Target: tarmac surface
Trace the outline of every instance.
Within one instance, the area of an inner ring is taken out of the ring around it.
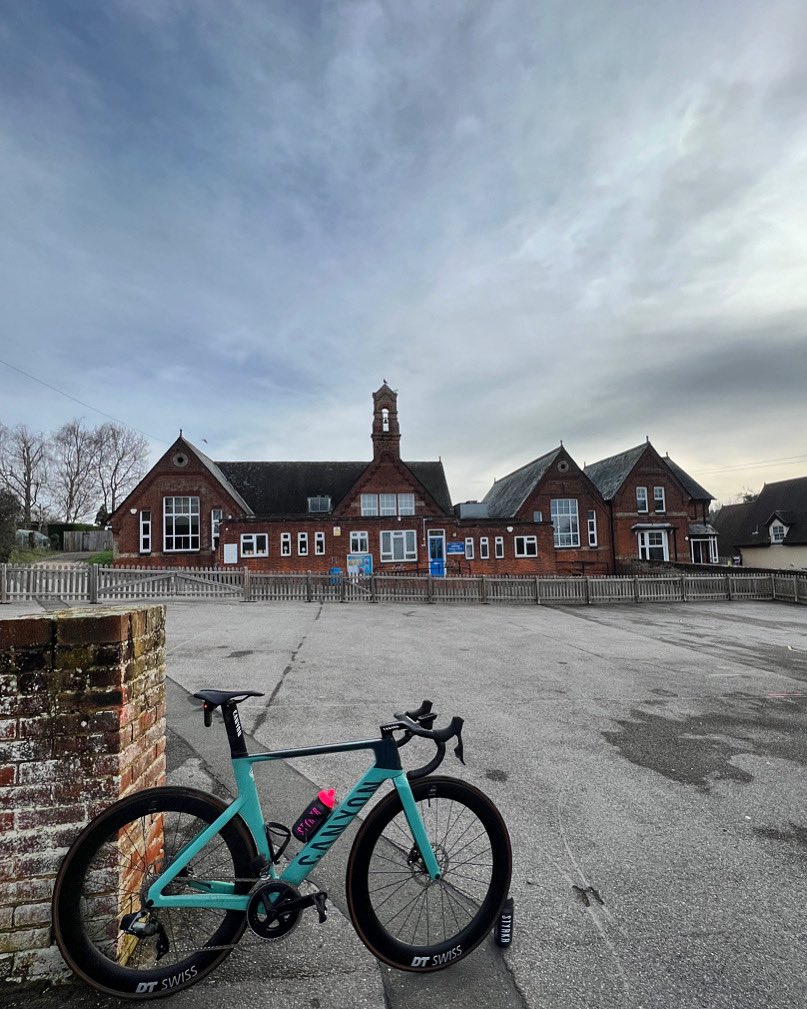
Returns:
[[[465,769],[449,755],[440,771],[475,782],[495,800],[509,825],[514,851],[515,934],[513,946],[504,954],[491,943],[450,969],[426,977],[382,968],[360,943],[343,913],[346,837],[317,868],[316,883],[331,894],[329,920],[321,927],[310,913],[285,943],[246,939],[210,979],[172,997],[173,1005],[286,1005],[391,1009],[490,1007],[782,1009],[806,1005],[807,903],[807,608],[778,603],[630,604],[597,608],[202,603],[168,603],[169,753],[172,779],[225,793],[232,783],[220,721],[206,732],[191,692],[205,686],[262,690],[266,695],[241,705],[242,722],[258,748],[277,748],[372,737],[393,712],[431,698],[440,713],[465,717]],[[319,787],[335,787],[342,795],[366,766],[362,754],[262,765],[256,773],[268,818],[291,822]],[[38,1009],[57,1005],[106,1006],[124,1004],[77,986],[15,992],[0,988],[0,1005]],[[4,606],[2,617],[32,609]]]

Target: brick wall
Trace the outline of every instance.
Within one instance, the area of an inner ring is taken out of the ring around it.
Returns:
[[[165,607],[153,606],[132,611],[97,609],[0,620],[0,978],[19,981],[62,976],[66,970],[55,947],[51,946],[50,901],[53,881],[64,852],[87,821],[120,796],[165,781]]]

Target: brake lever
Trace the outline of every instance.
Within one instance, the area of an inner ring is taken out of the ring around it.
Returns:
[[[464,755],[464,751],[461,733],[461,730],[457,732],[457,744],[454,749],[454,753],[458,760],[465,766]]]

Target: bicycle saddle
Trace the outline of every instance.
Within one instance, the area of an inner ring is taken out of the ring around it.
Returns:
[[[194,698],[200,699],[214,708],[227,702],[233,700],[242,700],[250,696],[265,696],[262,692],[247,690],[225,691],[213,689],[204,689],[193,694]]]

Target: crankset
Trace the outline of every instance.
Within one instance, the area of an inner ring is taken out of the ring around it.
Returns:
[[[294,929],[298,923],[300,914],[305,908],[313,906],[317,909],[320,923],[325,922],[327,915],[326,901],[327,895],[324,891],[302,897],[293,885],[277,880],[259,883],[252,891],[247,909],[247,921],[252,931],[263,940],[281,940]]]

